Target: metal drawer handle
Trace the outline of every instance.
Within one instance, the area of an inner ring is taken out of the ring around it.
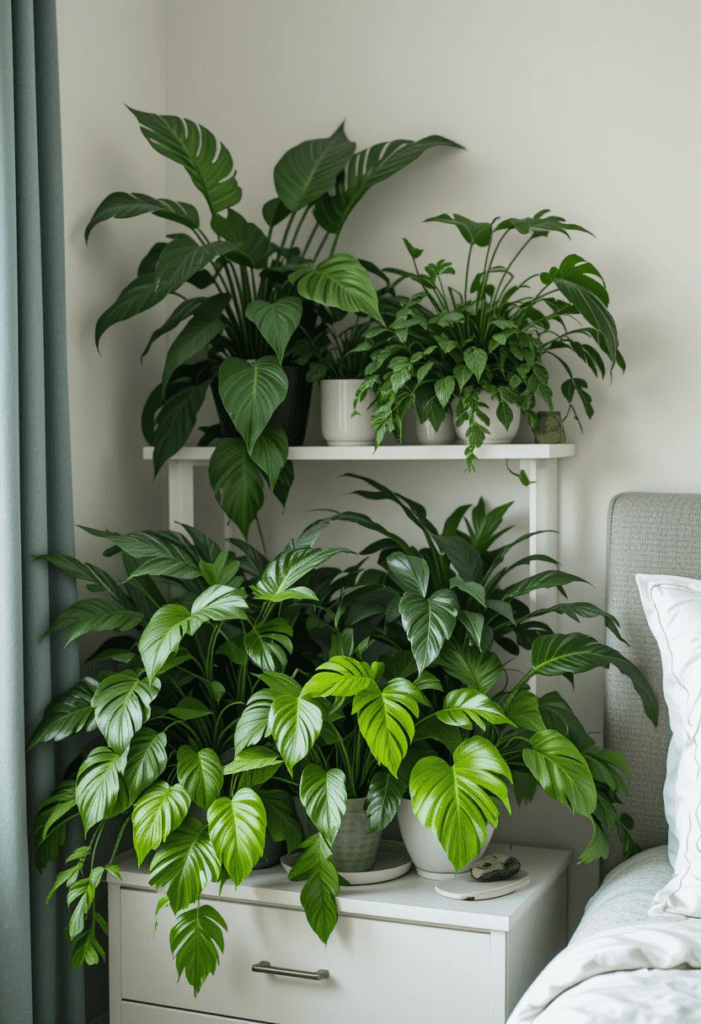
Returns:
[[[280,975],[290,977],[295,977],[315,981],[321,981],[329,977],[329,971],[324,969],[313,971],[306,971],[283,967],[272,966],[269,961],[262,961],[252,965],[252,971],[258,973],[263,973]]]

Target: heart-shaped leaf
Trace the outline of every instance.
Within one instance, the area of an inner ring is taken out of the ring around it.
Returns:
[[[399,606],[403,626],[407,635],[419,672],[421,672],[436,660],[446,642],[452,634],[457,619],[458,605],[454,592],[448,590],[440,590],[426,598],[408,592],[402,596]]]
[[[285,762],[290,769],[307,755],[318,737],[322,727],[323,719],[321,708],[316,704],[302,697],[301,686],[297,692],[279,695],[274,697],[270,711],[269,726],[276,744]]]
[[[143,678],[133,669],[106,676],[101,680],[92,698],[96,722],[107,742],[115,751],[121,752],[127,749],[133,737],[150,716],[150,706],[160,690],[160,681],[156,679],[150,680]]]
[[[472,729],[475,725],[484,728],[486,724],[514,724],[506,714],[500,705],[490,699],[478,689],[462,688],[455,690],[451,690],[445,695],[443,709],[436,712],[436,716],[440,721],[450,725]]]
[[[169,941],[179,978],[184,973],[196,996],[208,976],[214,973],[219,963],[219,953],[224,951],[223,931],[229,928],[219,912],[209,904],[203,904],[180,913],[170,933]]]
[[[203,888],[219,878],[221,862],[209,837],[207,825],[188,815],[177,829],[171,832],[162,844],[154,852],[150,866],[150,884],[158,888],[166,887],[170,905],[176,913],[200,898]]]
[[[418,594],[422,597],[426,597],[430,576],[430,571],[427,562],[421,557],[407,555],[400,552],[390,554],[386,561],[387,570],[392,578],[404,592]]]
[[[207,814],[211,839],[216,851],[236,887],[249,875],[253,867],[263,854],[265,844],[266,818],[265,808],[258,794],[248,788],[242,788],[232,798],[220,797],[210,807]]]
[[[286,397],[289,380],[276,359],[270,355],[257,360],[253,365],[242,359],[230,357],[220,365],[218,380],[220,396],[225,408],[245,442],[250,456],[256,442],[269,422],[273,413]]]
[[[120,779],[126,765],[127,756],[126,752],[116,752],[108,747],[100,746],[92,749],[78,771],[76,782],[76,801],[86,834],[93,825],[111,816],[120,796]]]
[[[143,727],[133,738],[129,747],[128,756],[124,773],[124,779],[128,789],[130,801],[135,802],[144,790],[157,780],[166,767],[167,763],[167,734],[163,732],[158,733],[147,727]]]
[[[264,496],[260,469],[248,454],[245,442],[239,438],[227,438],[218,443],[210,459],[209,468],[209,477],[216,499],[226,513],[246,538],[251,524],[262,507]]]
[[[302,303],[300,299],[294,296],[285,296],[274,302],[270,302],[260,299],[255,300],[248,304],[245,311],[246,317],[254,323],[273,350],[281,365],[288,344],[300,322],[302,313]]]
[[[336,253],[311,270],[303,268],[290,275],[290,280],[297,285],[298,292],[302,297],[319,304],[349,312],[363,313],[382,324],[384,322],[379,310],[377,293],[367,272],[358,259],[348,254]]]
[[[436,835],[456,871],[477,855],[485,837],[487,822],[497,825],[499,812],[492,797],[496,796],[509,810],[508,793],[503,777],[511,779],[510,770],[494,745],[482,737],[470,737],[455,750],[453,766],[448,764],[440,758],[432,756],[421,758],[412,769],[410,783],[412,809],[421,823]]]
[[[194,803],[206,811],[221,792],[223,784],[223,771],[220,759],[213,749],[205,747],[195,749],[185,744],[179,747],[177,753],[177,772],[178,780],[187,791]]]
[[[411,683],[403,678],[390,681],[382,690],[375,683],[353,698],[353,711],[358,717],[358,726],[374,757],[395,776],[407,752],[415,729],[413,716],[418,717],[420,703],[426,702],[423,694]]]
[[[336,768],[326,769],[317,764],[309,764],[304,767],[300,780],[299,796],[303,806],[314,824],[331,846],[338,832],[347,804],[346,778],[344,772]]]
[[[169,657],[178,647],[183,637],[187,632],[191,612],[181,604],[167,604],[156,610],[140,637],[138,648],[149,680],[153,680]]]
[[[371,778],[365,805],[366,814],[370,823],[370,832],[376,832],[386,828],[394,818],[406,791],[407,784],[405,779],[395,777],[386,771],[378,771]]]
[[[138,799],[132,813],[133,837],[134,846],[139,866],[150,851],[160,847],[171,832],[178,828],[185,819],[191,803],[189,795],[181,784],[171,785],[164,781],[157,781],[146,790]]]

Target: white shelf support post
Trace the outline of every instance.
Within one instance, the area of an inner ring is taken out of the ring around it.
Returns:
[[[194,462],[174,457],[168,460],[168,490],[169,530],[183,532],[181,524],[194,525]]]

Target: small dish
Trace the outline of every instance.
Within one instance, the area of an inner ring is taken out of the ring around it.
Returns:
[[[383,840],[380,845],[374,865],[371,869],[364,871],[339,872],[339,876],[350,885],[359,885],[376,884],[397,878],[408,872],[413,865],[402,842]],[[299,854],[295,852],[281,856],[280,864],[288,875]]]

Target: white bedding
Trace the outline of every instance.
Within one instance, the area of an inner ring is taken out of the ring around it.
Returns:
[[[584,916],[566,949],[556,956],[521,998],[507,1024],[607,1024],[660,1024],[672,1021],[701,1023],[701,969],[701,936],[700,919],[669,920],[648,917],[648,910],[656,893],[668,882],[672,875],[666,847],[655,847],[615,867],[588,904]]]

